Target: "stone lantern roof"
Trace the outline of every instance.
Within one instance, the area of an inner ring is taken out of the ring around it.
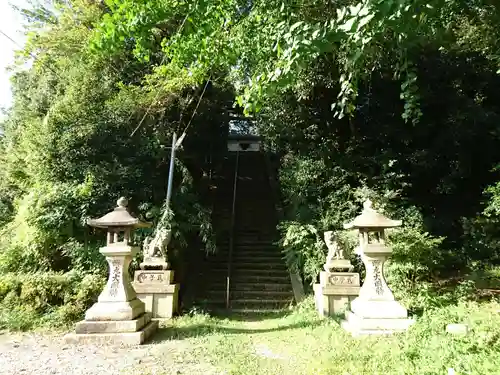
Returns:
[[[99,228],[119,227],[144,228],[149,227],[152,225],[151,223],[143,222],[137,218],[131,216],[127,209],[128,202],[126,198],[122,197],[117,201],[117,207],[112,211],[97,219],[88,219],[87,222],[88,225]]]
[[[391,228],[401,226],[402,222],[401,220],[392,220],[379,213],[374,209],[372,207],[372,203],[368,198],[363,204],[363,209],[362,213],[358,216],[351,222],[347,224],[344,224],[344,229],[376,228],[380,229],[385,228]]]

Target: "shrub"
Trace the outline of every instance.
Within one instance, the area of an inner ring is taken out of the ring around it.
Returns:
[[[424,281],[430,281],[443,266],[445,258],[442,251],[439,247],[444,238],[436,238],[418,228],[410,226],[406,226],[400,229],[389,232],[389,243],[393,250],[387,269],[387,273],[393,283],[400,283],[406,286],[414,287],[417,282]]]
[[[325,246],[321,239],[317,230],[313,225],[305,225],[295,222],[283,222],[279,227],[282,233],[282,238],[279,243],[282,246],[286,263],[289,269],[300,274],[304,281],[308,281],[311,285],[314,283],[325,260]]]
[[[87,209],[88,201],[93,180],[89,180],[81,184],[57,183],[41,183],[31,187],[30,191],[16,201],[14,219],[1,229],[2,242],[0,246],[0,273],[5,273],[14,270],[29,272],[53,269],[58,270],[64,269],[67,265],[63,255],[60,250],[61,246],[74,236],[75,232],[81,230],[82,219]]]
[[[107,271],[107,264],[104,256],[99,253],[99,245],[92,243],[86,245],[79,242],[74,239],[70,239],[60,247],[61,253],[69,258],[71,262],[71,268],[81,272],[85,272],[96,273],[101,275],[105,275]]]
[[[6,328],[14,330],[23,330],[46,324],[53,326],[60,326],[71,322],[83,316],[85,310],[93,304],[105,283],[104,277],[96,274],[82,274],[76,271],[66,273],[46,272],[40,272],[29,274],[22,274],[8,273],[0,276],[0,328]]]

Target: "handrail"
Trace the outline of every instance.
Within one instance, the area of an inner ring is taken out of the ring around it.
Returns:
[[[226,291],[226,308],[229,308],[230,294],[230,285],[232,266],[232,258],[234,247],[234,240],[235,218],[235,208],[236,204],[237,184],[238,179],[239,157],[239,151],[236,151],[236,157],[234,177],[233,192],[233,196],[231,218],[231,222],[229,242],[228,266],[227,268]]]

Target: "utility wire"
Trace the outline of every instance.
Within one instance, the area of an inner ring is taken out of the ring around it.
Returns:
[[[181,144],[192,121],[200,104],[207,87],[211,79],[211,75],[210,75],[201,94],[197,104],[187,125],[179,139],[177,143],[179,145]],[[141,126],[145,118],[148,114],[154,103],[157,99],[160,93],[159,91],[154,100],[149,107],[138,125],[131,134],[130,136],[133,136]],[[241,16],[228,30],[224,30],[227,32],[230,31],[233,27],[237,26],[242,20],[246,18],[245,16]],[[188,13],[181,24],[175,35],[178,35],[185,23],[190,13]],[[165,54],[160,65],[162,65],[166,57]],[[195,9],[198,3],[198,0],[197,0],[194,7]],[[181,116],[182,119],[182,113]]]
[[[199,106],[203,97],[207,87],[211,79],[210,75],[198,100],[197,104],[188,123],[185,128],[177,142],[176,147],[180,146],[181,145],[183,140],[186,135],[188,128],[189,128],[194,117],[197,112]]]
[[[161,90],[159,90],[157,94],[146,111],[146,112],[137,126],[133,131],[130,136],[131,137],[134,135],[141,126],[146,117],[154,104],[158,98],[161,92]],[[174,37],[178,35],[182,29],[186,21],[190,14],[191,13],[187,13],[178,29],[174,35]],[[160,67],[164,63],[167,57],[167,53],[166,55],[165,53],[160,64]],[[195,9],[198,3],[198,0],[197,0],[195,5],[194,7]]]
[[[1,30],[0,29],[0,33],[21,49],[24,49],[24,47],[17,42],[12,38],[4,32]],[[42,61],[41,65],[45,67],[52,71],[60,80],[61,78],[57,72],[49,66],[45,64],[44,65]],[[30,52],[29,53],[29,54],[31,57],[37,61],[40,61],[38,57],[37,56]]]

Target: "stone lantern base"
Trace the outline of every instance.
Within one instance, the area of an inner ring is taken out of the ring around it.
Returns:
[[[82,321],[76,324],[75,333],[67,334],[64,339],[67,343],[80,344],[101,344],[122,345],[131,346],[143,344],[148,338],[154,334],[158,328],[158,321],[151,320],[151,314],[144,313],[136,319],[130,320],[106,321]]]
[[[345,319],[342,323],[343,328],[354,336],[365,335],[384,335],[407,331],[411,325],[415,323],[415,319],[409,319],[405,308],[395,300],[379,301],[365,301],[358,298],[351,303],[351,311],[346,312]]]
[[[100,249],[108,262],[110,271],[108,281],[97,302],[86,312],[84,320],[76,324],[75,332],[65,336],[65,341],[69,343],[92,343],[103,344],[136,345],[144,343],[158,328],[158,321],[152,321],[151,314],[146,313],[144,303],[138,299],[130,281],[128,273],[128,268],[133,255],[137,252],[137,248],[120,243],[106,246]]]
[[[320,283],[314,285],[314,290],[316,306],[319,314],[322,317],[337,315],[344,313],[347,309],[350,303],[358,296],[360,288],[360,281],[358,273],[344,272],[324,272],[320,272]]]

